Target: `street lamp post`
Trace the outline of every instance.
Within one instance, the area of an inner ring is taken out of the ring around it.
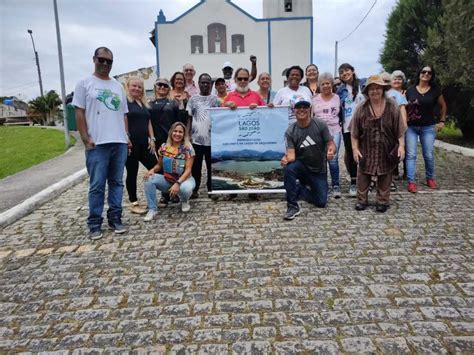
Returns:
[[[36,64],[38,73],[40,90],[40,93],[42,97],[44,96],[41,75],[39,60],[38,53],[35,48],[34,40],[32,35],[33,31],[29,29],[27,31],[30,35],[32,42],[35,55]]]

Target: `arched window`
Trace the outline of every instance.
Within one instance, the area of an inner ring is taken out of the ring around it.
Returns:
[[[240,34],[235,34],[231,36],[232,40],[232,52],[235,53],[244,53],[245,51],[244,35]]]
[[[203,36],[199,35],[192,35],[191,38],[191,53],[194,54],[202,54],[203,52]]]
[[[213,23],[208,26],[208,53],[227,53],[226,32],[226,26],[222,24],[218,23]]]

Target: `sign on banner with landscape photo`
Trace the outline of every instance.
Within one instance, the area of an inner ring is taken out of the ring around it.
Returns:
[[[211,134],[212,184],[212,193],[261,193],[284,192],[283,179],[283,171],[280,165],[280,160],[286,152],[284,135],[288,125],[288,106],[271,108],[261,107],[255,109],[239,108],[232,110],[225,108],[215,108],[209,109],[212,125]]]

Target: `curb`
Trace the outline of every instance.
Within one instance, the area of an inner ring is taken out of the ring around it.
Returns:
[[[58,196],[71,187],[85,179],[87,176],[87,171],[85,167],[83,169],[63,179],[38,193],[12,208],[0,214],[0,228],[4,228],[33,211],[38,207],[52,199]]]
[[[469,148],[456,145],[447,143],[443,141],[439,140],[435,140],[434,146],[437,147],[453,152],[458,153],[464,156],[473,157],[474,157],[474,149]]]

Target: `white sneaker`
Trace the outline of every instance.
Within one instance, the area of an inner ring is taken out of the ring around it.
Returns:
[[[148,210],[147,214],[146,215],[143,220],[147,222],[151,221],[156,217],[157,213],[156,211],[152,210]]]
[[[350,186],[349,193],[350,197],[356,197],[357,195],[357,189],[355,184],[351,184]]]
[[[183,202],[185,201],[181,202],[181,208],[182,212],[186,212],[190,211],[191,207],[189,202]]]

